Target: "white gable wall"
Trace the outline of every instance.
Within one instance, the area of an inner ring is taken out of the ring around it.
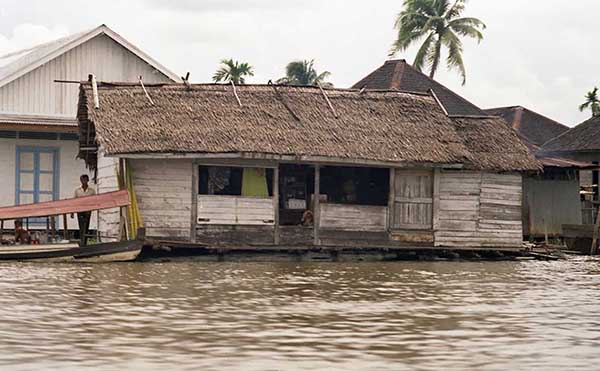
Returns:
[[[62,80],[85,81],[91,73],[96,75],[99,81],[122,81],[127,82],[138,81],[138,76],[142,75],[145,82],[170,82],[170,79],[106,35],[99,35],[56,58],[44,65],[0,88],[0,112],[45,115],[67,115],[74,118],[76,114],[79,91],[79,84],[54,83],[56,79]]]

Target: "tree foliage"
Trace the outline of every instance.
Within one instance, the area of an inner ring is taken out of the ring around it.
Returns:
[[[446,47],[448,54],[446,62],[449,69],[457,69],[462,79],[462,84],[466,84],[466,70],[462,56],[463,48],[461,37],[475,38],[479,43],[483,38],[483,30],[487,27],[480,19],[469,17],[461,17],[467,0],[404,0],[403,10],[398,14],[395,24],[395,29],[399,32],[390,52],[390,57],[399,52],[404,51],[411,45],[424,39],[417,53],[413,65],[420,71],[429,66],[429,76],[433,79],[440,63],[442,49]]]
[[[286,76],[277,80],[278,84],[310,86],[320,85],[326,87],[331,87],[334,85],[325,81],[332,73],[325,71],[319,74],[314,67],[314,60],[301,60],[290,62],[286,67]]]
[[[220,63],[220,67],[213,76],[213,82],[232,82],[236,84],[245,84],[245,78],[248,76],[254,76],[253,67],[247,63],[241,63],[232,59],[223,59]]]
[[[587,109],[591,109],[593,118],[594,117],[600,116],[600,100],[598,94],[598,89],[596,86],[592,91],[588,92],[585,96],[586,101],[581,105],[579,106],[579,110],[582,112]]]

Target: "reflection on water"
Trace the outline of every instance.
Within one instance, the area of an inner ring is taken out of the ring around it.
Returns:
[[[192,262],[91,265],[0,264],[0,367],[15,369],[80,369],[86,367],[109,369],[295,370],[330,369],[378,370],[551,369],[597,369],[600,358],[600,260],[581,259],[561,262],[449,263],[204,263]]]

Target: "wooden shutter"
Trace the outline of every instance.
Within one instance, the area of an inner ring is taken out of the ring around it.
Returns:
[[[396,170],[395,175],[395,192],[392,229],[410,229],[415,230],[432,229],[433,217],[433,171],[408,171]]]

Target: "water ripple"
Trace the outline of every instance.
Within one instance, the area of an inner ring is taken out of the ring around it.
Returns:
[[[300,370],[335,369],[360,370],[486,370],[531,369],[557,370],[570,369],[594,370],[600,358],[596,349],[600,342],[600,260],[581,258],[562,262],[456,263],[418,262],[394,263],[205,263],[194,262],[87,265],[0,264],[0,367],[15,369],[105,369]]]

